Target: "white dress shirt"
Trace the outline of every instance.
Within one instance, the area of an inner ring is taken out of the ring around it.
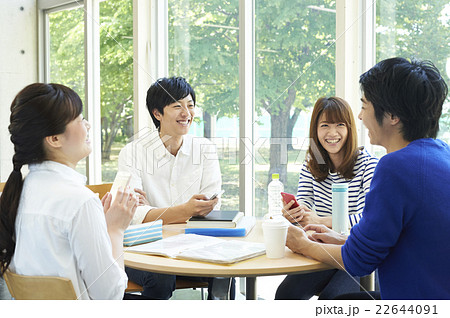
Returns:
[[[130,184],[131,189],[138,188],[146,192],[150,206],[141,206],[137,208],[132,224],[142,223],[148,211],[154,208],[162,208],[174,206],[186,203],[194,194],[204,194],[208,197],[221,190],[221,176],[219,163],[215,145],[206,138],[184,135],[182,144],[176,156],[172,155],[165,147],[157,131],[153,131],[126,145],[119,154],[118,167],[119,171],[127,171],[131,173],[132,177]],[[214,208],[220,209],[220,201]]]
[[[122,299],[127,285],[127,277],[124,271],[113,259],[111,242],[107,232],[107,228],[102,205],[97,196],[84,186],[86,178],[68,166],[50,161],[46,161],[42,163],[30,165],[30,172],[25,179],[15,224],[16,236],[16,246],[10,267],[13,272],[24,275],[57,276],[71,279],[76,293],[79,299]]]

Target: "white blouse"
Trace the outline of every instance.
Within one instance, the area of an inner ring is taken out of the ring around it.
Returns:
[[[16,233],[16,246],[10,267],[13,272],[24,275],[58,276],[71,279],[78,299],[122,299],[127,285],[127,277],[124,271],[113,259],[111,242],[107,232],[107,228],[102,205],[97,196],[84,186],[86,178],[68,166],[50,161],[46,161],[42,163],[30,165],[30,172],[25,179],[15,225]]]

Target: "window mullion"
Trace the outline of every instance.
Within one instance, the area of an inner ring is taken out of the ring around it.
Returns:
[[[86,159],[87,163],[88,184],[97,184],[102,182],[101,165],[101,109],[100,86],[100,55],[99,0],[87,0],[84,2],[85,14],[85,104],[85,114],[91,126],[89,135],[91,140],[92,152],[90,156]]]
[[[239,159],[239,209],[249,215],[254,215],[255,190],[254,157],[254,142],[253,125],[255,109],[255,29],[255,5],[254,0],[239,0],[239,106],[239,124],[240,128]]]
[[[375,39],[376,41],[375,30],[376,1],[368,0],[362,0],[362,9],[361,46],[361,68],[360,72],[362,73],[368,70],[375,64],[376,60],[376,56],[375,52],[376,46]],[[366,129],[361,120],[358,129],[359,127],[359,134],[358,136],[359,144],[366,146],[371,153],[375,153],[372,144],[371,146],[367,137]]]

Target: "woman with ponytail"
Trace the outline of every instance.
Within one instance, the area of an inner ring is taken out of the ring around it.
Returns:
[[[90,127],[82,114],[82,103],[78,95],[71,89],[62,85],[36,83],[28,86],[19,92],[12,103],[9,130],[14,148],[13,169],[6,183],[0,198],[0,272],[1,276],[8,268],[13,272],[24,275],[58,276],[70,278],[79,299],[119,299],[123,297],[127,282],[123,261],[123,234],[130,222],[136,208],[136,199],[126,190],[120,189],[113,203],[109,193],[100,201],[94,193],[85,187],[86,177],[75,171],[77,163],[91,153],[91,148],[88,133]],[[24,178],[21,172],[23,165],[29,165],[29,174]]]

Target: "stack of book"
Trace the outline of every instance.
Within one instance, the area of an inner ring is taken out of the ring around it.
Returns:
[[[212,210],[208,215],[204,216],[194,216],[190,218],[187,222],[186,227],[191,228],[236,228],[237,223],[245,215],[241,212],[237,211],[228,211]]]
[[[243,212],[235,211],[224,211],[214,210],[205,216],[196,216],[192,217],[187,221],[185,233],[188,234],[193,234],[215,236],[246,236],[254,226],[256,222],[254,217],[246,217]]]

